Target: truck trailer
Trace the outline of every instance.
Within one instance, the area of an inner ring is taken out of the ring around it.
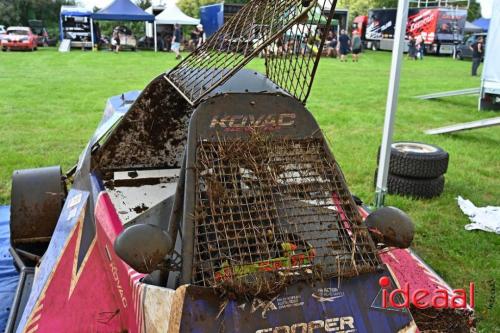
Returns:
[[[94,33],[94,40],[97,40],[96,27],[94,26],[91,18],[92,12],[82,7],[72,6],[61,6],[59,27],[60,33],[60,38],[61,43],[65,39],[70,41],[70,47],[77,48],[92,48],[92,33]]]
[[[200,20],[208,37],[214,34],[228,19],[236,14],[243,6],[243,4],[229,4],[222,3],[218,4],[215,4],[203,6],[200,7]]]
[[[455,45],[462,42],[467,14],[467,9],[435,7],[420,8],[409,8],[406,30],[406,38],[410,37],[419,38],[423,40],[426,47],[426,52],[432,54],[453,54]],[[359,16],[354,19],[354,29],[358,31],[363,38],[365,42],[366,47],[375,50],[392,50],[396,23],[396,8],[384,9],[371,9],[366,16]]]

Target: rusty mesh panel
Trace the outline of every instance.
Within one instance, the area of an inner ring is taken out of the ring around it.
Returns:
[[[337,0],[319,0],[308,13],[306,22],[295,24],[283,34],[265,50],[266,54],[266,75],[279,86],[293,95],[299,100],[305,103],[309,95],[316,69],[322,53],[327,32],[332,20]],[[328,17],[322,14],[329,11]]]
[[[308,1],[296,0],[252,0],[247,4],[234,16],[229,19],[207,42],[192,53],[167,74],[167,78],[184,96],[191,104],[195,104],[211,91],[224,82],[262,51],[267,55],[271,55],[271,51],[277,41],[286,38],[291,30],[294,33],[307,31],[314,32],[314,50],[319,52],[307,54],[300,51],[300,39],[297,43],[296,54],[282,57],[280,62],[273,60],[266,62],[267,73],[271,79],[276,79],[280,86],[304,102],[307,97],[319,56],[323,47],[324,35],[320,38],[317,27],[318,23],[325,25],[326,20],[330,24],[334,11],[335,0]],[[325,6],[332,9],[328,17],[324,17],[321,13]],[[287,76],[278,74],[278,71],[286,72]],[[304,7],[303,2],[311,3]]]
[[[326,278],[336,276],[351,276],[375,270],[378,263],[374,246],[347,189],[337,164],[327,156],[322,139],[306,139],[302,140],[274,139],[254,135],[248,140],[199,142],[197,150],[197,186],[196,190],[193,283],[198,285],[217,287],[239,293],[257,295],[277,291],[292,280]]]

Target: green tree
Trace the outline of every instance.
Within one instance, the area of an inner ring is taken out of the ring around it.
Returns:
[[[137,3],[137,4],[140,8],[144,10],[152,6],[152,4],[150,0],[139,0]]]
[[[59,16],[61,5],[67,5],[74,4],[75,0],[0,0],[0,23],[7,26],[18,25],[27,26],[30,19],[31,20],[42,20],[50,35],[57,34],[58,28]]]
[[[18,24],[20,20],[19,12],[18,12],[14,2],[7,0],[0,0],[0,16],[1,20],[0,22],[2,25],[9,26]]]
[[[472,21],[476,19],[481,17],[481,9],[480,5],[476,0],[472,0],[469,7],[467,18],[468,21]]]

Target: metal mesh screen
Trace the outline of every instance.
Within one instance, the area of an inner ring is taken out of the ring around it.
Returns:
[[[167,78],[191,104],[196,104],[199,100],[225,81],[261,52],[268,56],[272,55],[272,50],[280,41],[293,39],[295,44],[291,53],[274,58],[270,58],[266,63],[267,73],[271,79],[275,79],[280,86],[304,102],[309,92],[317,63],[322,50],[325,34],[319,35],[319,25],[329,25],[334,12],[335,0],[310,1],[309,6],[304,6],[301,0],[253,0],[247,4],[200,47],[192,53],[167,74]],[[296,40],[299,33],[303,34],[308,33],[312,44],[308,47],[302,43],[302,39]],[[331,8],[329,17],[325,17],[322,13],[325,8]]]
[[[266,75],[279,86],[293,95],[299,100],[305,103],[309,95],[317,66],[320,59],[324,44],[325,38],[333,16],[336,0],[325,0],[323,1],[318,1],[308,13],[306,22],[295,24],[282,35],[266,49]],[[328,11],[328,17],[322,14]]]
[[[273,139],[254,134],[249,140],[240,139],[231,141],[199,142],[197,150],[197,185],[196,194],[193,276],[193,284],[229,289],[238,293],[265,294],[278,290],[292,280],[326,278],[336,276],[350,276],[374,270],[378,263],[375,248],[366,228],[361,223],[361,218],[346,186],[337,164],[327,155],[322,139],[305,139],[301,140]]]

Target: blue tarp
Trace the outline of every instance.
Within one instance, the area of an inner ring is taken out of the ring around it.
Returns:
[[[129,0],[116,0],[108,6],[91,15],[94,20],[126,21],[154,21],[155,16],[147,13],[133,3]]]
[[[10,211],[10,206],[0,206],[0,332],[4,332],[15,292],[18,284],[19,275],[13,264],[13,260],[9,252],[10,242],[10,231],[9,227]]]
[[[490,22],[490,19],[480,18],[475,20],[471,23],[473,24],[480,27],[485,31],[488,31]]]
[[[69,10],[61,10],[60,16],[62,17],[66,16],[75,17],[90,17],[92,13],[93,12],[87,11],[88,12]]]

